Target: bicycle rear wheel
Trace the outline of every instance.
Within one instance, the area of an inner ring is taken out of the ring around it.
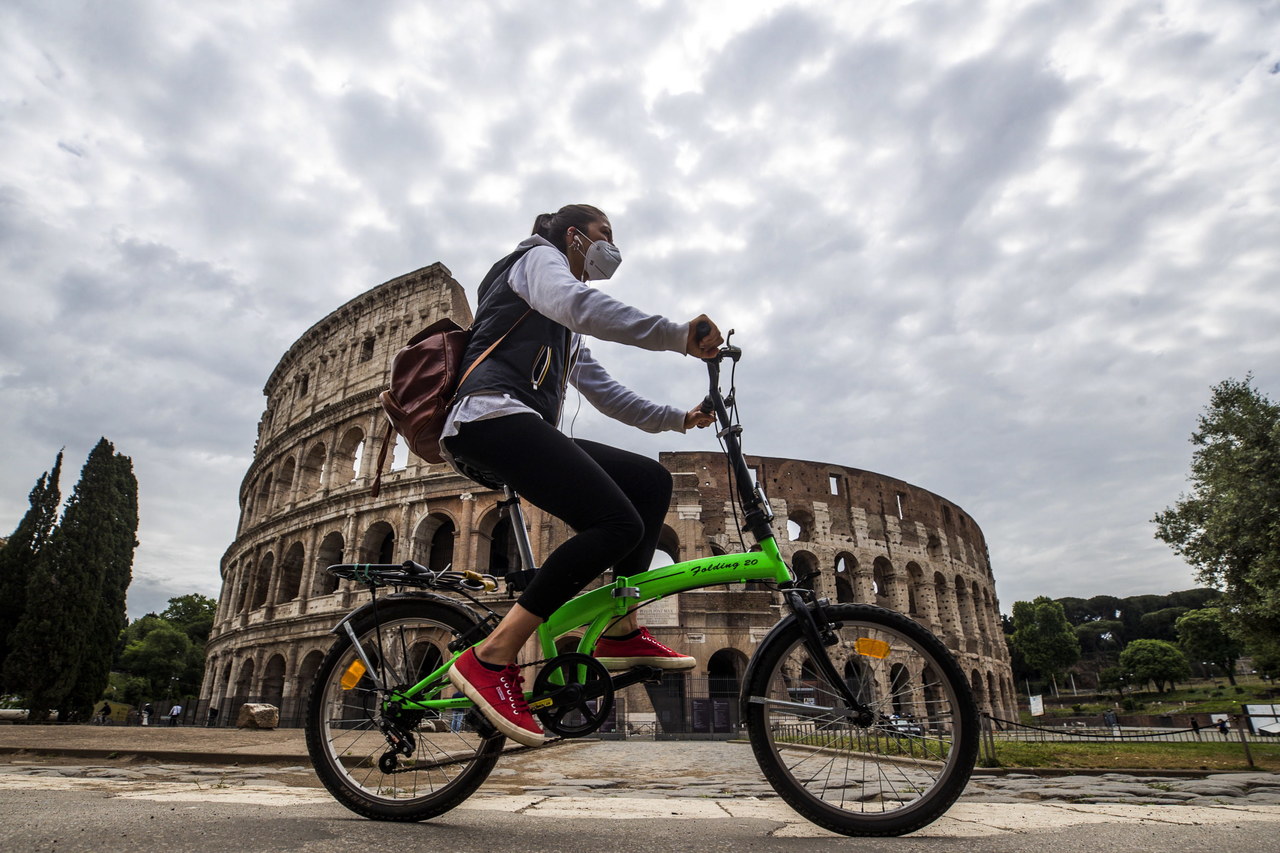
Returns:
[[[368,818],[411,822],[436,816],[460,804],[485,780],[501,753],[506,739],[486,728],[486,733],[479,732],[463,710],[440,714],[384,708],[386,693],[378,689],[372,676],[377,675],[389,689],[411,687],[449,658],[448,643],[474,623],[460,612],[430,601],[400,600],[378,606],[376,623],[371,614],[352,624],[354,634],[376,672],[367,672],[348,636],[342,632],[317,672],[306,715],[306,737],[311,760],[322,783],[343,805]],[[396,754],[381,727],[389,721],[412,747],[410,755]],[[445,682],[441,689],[447,697],[455,691]]]
[[[853,694],[874,713],[859,719],[847,712],[844,700],[814,662],[797,622],[785,628],[760,647],[744,690],[745,714],[752,748],[763,772],[779,796],[806,818],[823,827],[846,835],[875,836],[899,835],[921,828],[941,816],[961,794],[976,760],[979,732],[976,709],[969,686],[954,658],[932,634],[903,615],[868,605],[844,604],[827,607],[838,641],[824,650]]]

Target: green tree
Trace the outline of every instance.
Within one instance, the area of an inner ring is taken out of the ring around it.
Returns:
[[[1213,663],[1225,672],[1231,684],[1236,684],[1234,676],[1235,663],[1243,653],[1243,646],[1225,630],[1220,608],[1206,608],[1188,611],[1177,620],[1176,627],[1180,645],[1191,659]]]
[[[1280,516],[1280,407],[1253,387],[1251,374],[1242,381],[1227,379],[1213,388],[1211,398],[1191,438],[1193,445],[1189,494],[1182,495],[1175,505],[1154,516],[1158,536],[1198,570],[1201,580],[1224,591],[1223,606],[1229,632],[1245,640],[1255,655],[1270,654],[1280,643],[1280,525],[1275,522]]]
[[[152,699],[170,693],[171,681],[180,682],[188,668],[193,645],[184,631],[166,621],[162,621],[140,639],[128,645],[121,657],[121,664],[129,673],[147,679]]]
[[[202,644],[206,642],[211,631],[217,604],[216,600],[200,594],[189,594],[169,599],[168,606],[160,616],[184,631],[193,642]]]
[[[1154,683],[1158,692],[1165,692],[1165,683],[1171,689],[1175,681],[1184,680],[1190,677],[1190,668],[1186,658],[1178,647],[1166,641],[1150,639],[1138,639],[1129,643],[1119,657],[1119,667],[1122,672],[1133,676],[1129,683],[1144,683],[1148,681]]]
[[[26,698],[32,719],[44,719],[55,709],[63,720],[77,713],[86,715],[106,685],[116,637],[124,624],[124,596],[129,581],[137,526],[136,482],[127,459],[116,454],[110,442],[103,438],[91,452],[60,522],[33,567],[25,610],[11,637],[12,650],[5,663],[6,683]]]
[[[14,532],[0,550],[0,674],[10,651],[9,641],[11,634],[23,616],[32,569],[56,524],[58,507],[61,500],[59,480],[63,454],[59,451],[52,469],[42,474],[29,495],[29,509]],[[0,675],[0,686],[5,680]]]
[[[105,484],[104,506],[109,514],[99,521],[99,530],[94,534],[103,543],[97,555],[100,573],[99,599],[93,622],[86,626],[86,647],[80,661],[79,673],[63,704],[66,709],[86,709],[95,705],[107,686],[119,635],[127,624],[126,597],[131,580],[138,522],[137,483],[130,458],[117,453],[105,438],[99,443],[109,450],[109,481]]]
[[[1015,602],[1013,609],[1014,631],[1010,642],[1021,654],[1028,665],[1045,677],[1053,676],[1064,671],[1075,663],[1080,658],[1080,644],[1073,629],[1067,622],[1062,605],[1044,596],[1039,596],[1032,602]]]

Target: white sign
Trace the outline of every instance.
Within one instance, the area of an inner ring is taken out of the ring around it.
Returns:
[[[706,643],[705,633],[688,633],[686,636],[686,641],[690,643]]]
[[[679,627],[679,597],[677,593],[654,601],[647,605],[639,613],[643,625],[651,627]]]
[[[1042,695],[1029,696],[1030,712],[1032,716],[1044,716],[1044,707]]]

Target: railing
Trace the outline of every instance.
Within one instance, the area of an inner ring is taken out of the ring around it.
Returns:
[[[1251,742],[1280,746],[1280,736],[1254,734],[1254,716],[1246,713],[1232,714],[1225,726],[1203,726],[1194,724],[1187,728],[1163,727],[1138,727],[1114,725],[1093,726],[1076,723],[1059,726],[1030,725],[1003,719],[983,713],[982,760],[990,766],[997,764],[996,754],[999,743],[1084,742],[1115,742],[1119,741],[1157,743],[1240,743],[1249,768],[1256,767],[1250,747]],[[1261,716],[1257,718],[1265,723],[1274,722],[1275,717]]]

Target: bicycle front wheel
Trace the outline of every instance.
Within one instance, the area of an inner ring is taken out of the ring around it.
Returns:
[[[976,709],[969,686],[953,657],[933,635],[913,621],[897,613],[868,605],[846,604],[827,607],[838,642],[823,649],[850,690],[871,713],[859,715],[849,712],[839,690],[822,674],[796,623],[782,630],[760,648],[743,696],[751,746],[764,774],[777,793],[800,814],[824,828],[847,835],[872,836],[902,835],[932,823],[952,805],[967,783],[977,756],[979,731]]]
[[[318,670],[306,715],[306,738],[311,760],[322,783],[341,803],[357,813],[373,819],[415,821],[437,816],[461,803],[485,780],[503,750],[504,736],[478,732],[465,711],[453,710],[438,714],[385,707],[386,690],[412,687],[449,658],[448,643],[473,624],[463,613],[429,601],[400,600],[378,606],[375,620],[371,614],[352,625],[355,636],[374,672],[369,672],[346,633],[340,635]],[[385,730],[390,723],[394,737],[412,745],[409,756],[394,750]],[[454,690],[444,682],[439,689],[448,697]]]

